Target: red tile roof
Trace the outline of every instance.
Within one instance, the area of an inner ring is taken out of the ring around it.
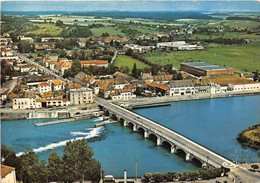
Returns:
[[[1,178],[3,178],[10,173],[15,170],[15,168],[4,165],[1,164]]]
[[[40,86],[50,86],[50,84],[46,82],[43,82],[38,85]]]
[[[85,61],[80,61],[81,64],[108,64],[108,61],[106,60],[89,60]]]

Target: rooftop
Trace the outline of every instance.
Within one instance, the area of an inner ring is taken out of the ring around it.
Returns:
[[[56,79],[57,80],[50,81],[55,85],[65,85],[66,83],[60,80]]]
[[[15,168],[4,165],[1,164],[1,178],[3,178],[10,173],[15,170]]]
[[[216,65],[204,62],[190,62],[188,63],[181,63],[181,65],[189,66],[192,67],[202,70],[206,71],[215,70],[226,70],[230,68],[223,67]]]

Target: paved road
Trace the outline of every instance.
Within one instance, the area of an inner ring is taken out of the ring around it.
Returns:
[[[236,167],[237,168],[232,168],[230,173],[231,175],[234,179],[233,183],[260,183],[260,174],[259,170],[255,172],[249,170],[252,170],[251,166],[252,164],[241,164]],[[259,168],[260,167],[260,163],[252,163],[254,164],[258,164]]]
[[[14,54],[21,58],[23,60],[30,64],[34,65],[38,68],[37,69],[41,70],[46,73],[50,75],[55,76],[56,78],[65,82],[69,82],[69,80],[62,77],[58,75],[52,71],[41,65],[28,58],[24,55],[15,51],[14,50]]]
[[[132,121],[140,126],[141,126],[153,132],[162,137],[168,141],[171,142],[187,152],[191,153],[192,155],[201,160],[215,167],[219,167],[223,166],[228,167],[235,167],[236,165],[227,159],[198,144],[187,138],[177,133],[172,130],[165,127],[142,116],[125,109],[114,104],[108,102],[103,99],[96,97],[95,96],[94,100],[111,112],[119,116],[124,118],[125,120]]]

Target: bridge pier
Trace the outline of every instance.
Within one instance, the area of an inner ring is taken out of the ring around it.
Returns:
[[[124,119],[123,126],[127,126],[127,121],[125,120]]]
[[[160,145],[162,145],[162,138],[161,137],[157,137],[157,143],[158,147]]]
[[[137,125],[135,124],[133,124],[133,131],[136,132],[137,130]]]
[[[193,157],[190,153],[187,153],[185,159],[187,161],[191,161]]]
[[[171,147],[171,153],[176,153],[177,149],[177,147],[173,145]]]
[[[148,130],[145,130],[144,133],[144,138],[148,138],[149,137],[149,133]]]
[[[204,169],[208,169],[209,166],[208,165],[205,161],[202,165],[203,170]]]

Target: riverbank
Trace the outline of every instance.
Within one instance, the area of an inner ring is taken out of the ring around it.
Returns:
[[[32,109],[26,110],[14,110],[10,108],[5,108],[1,109],[1,120],[5,121],[12,120],[33,119],[48,119],[57,118],[61,119],[68,118],[79,118],[76,120],[81,120],[81,117],[86,118],[84,117],[88,116],[88,118],[95,117],[97,116],[95,114],[91,115],[90,114],[98,112],[100,112],[100,110],[97,103],[93,103],[93,104],[75,106],[71,106],[52,108]]]
[[[244,130],[240,133],[239,134],[237,138],[237,141],[241,143],[242,145],[250,147],[254,149],[259,150],[260,148],[260,124],[256,124],[258,125],[255,125],[251,127],[250,127],[246,130]]]
[[[208,99],[221,98],[230,97],[245,96],[256,95],[260,95],[260,90],[256,91],[238,92],[237,92],[215,93],[217,94],[204,93],[200,93],[192,95],[178,96],[173,96],[153,97],[146,97],[138,98],[127,101],[120,101],[121,104],[122,103],[123,103],[130,109],[136,106],[147,105],[159,103],[175,102],[180,101],[197,100]],[[118,103],[120,102],[115,102]]]

